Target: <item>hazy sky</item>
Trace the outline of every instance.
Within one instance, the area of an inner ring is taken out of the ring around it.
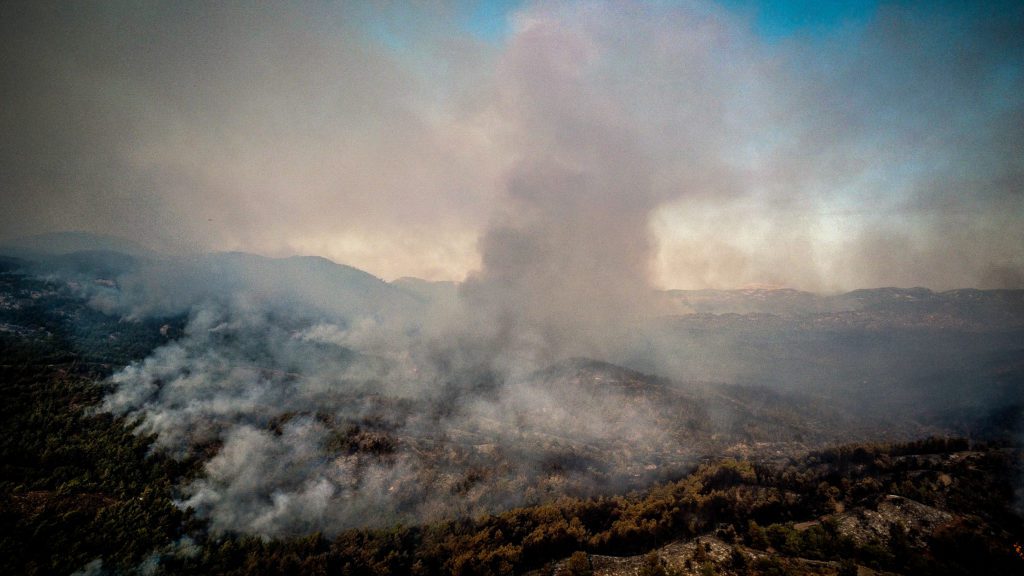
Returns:
[[[825,291],[881,285],[1024,287],[1024,4],[1017,2],[836,2],[751,0],[628,2],[319,2],[279,4],[137,1],[52,3],[36,0],[0,4],[0,237],[75,229],[120,235],[161,250],[242,250],[271,255],[320,254],[389,279],[406,275],[501,284],[507,274],[530,274],[533,253],[553,272],[565,267],[587,280],[626,273],[664,287],[735,287],[758,283]],[[546,279],[527,288],[545,295]]]

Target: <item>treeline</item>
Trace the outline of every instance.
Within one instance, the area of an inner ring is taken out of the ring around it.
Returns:
[[[952,452],[965,451],[970,448],[970,442],[964,438],[930,437],[928,438],[894,445],[882,443],[864,443],[834,447],[819,451],[810,452],[809,458],[812,462],[816,460],[841,467],[853,464],[864,464],[873,463],[880,456],[896,457],[910,455],[948,454]]]

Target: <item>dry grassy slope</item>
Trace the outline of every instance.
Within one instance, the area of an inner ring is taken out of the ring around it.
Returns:
[[[594,576],[698,575],[702,574],[737,575],[766,573],[757,567],[758,561],[770,561],[790,575],[843,575],[841,562],[835,560],[825,561],[786,555],[783,551],[770,547],[762,550],[745,545],[742,539],[731,538],[732,526],[721,526],[714,534],[729,538],[730,542],[709,533],[689,540],[677,540],[659,547],[646,554],[626,556],[587,555]],[[903,534],[909,554],[931,556],[936,551],[929,549],[942,533],[967,525],[976,526],[979,532],[1001,541],[1013,541],[1012,535],[1002,532],[984,519],[967,511],[956,512],[945,510],[902,496],[881,492],[863,499],[855,506],[836,506],[834,513],[789,524],[790,528],[798,532],[827,525],[840,537],[848,540],[859,549],[874,546],[892,550],[894,534]],[[967,470],[974,470],[972,462],[984,457],[982,453],[968,451],[944,454],[902,456],[894,458],[894,462],[920,467],[921,471],[951,469],[960,465]],[[579,574],[570,569],[568,557],[543,569],[528,573],[534,576],[557,576]],[[935,480],[943,491],[959,480],[942,471]],[[864,565],[856,565],[858,576],[890,575],[895,573],[876,570]],[[651,565],[657,561],[665,572],[651,572]],[[736,555],[742,555],[745,561],[737,565]]]
[[[771,553],[747,547],[741,544],[729,544],[715,537],[706,536],[687,541],[677,541],[658,548],[654,552],[668,574],[697,575],[710,564],[718,575],[746,574],[732,567],[732,558],[735,550],[745,555],[751,564],[762,558],[770,557]],[[623,557],[596,555],[589,556],[594,576],[638,576],[645,573],[645,564],[650,563],[650,554]],[[791,574],[838,575],[839,562],[821,561],[799,558],[788,558],[782,561]],[[567,565],[567,559],[557,563],[551,571],[541,570],[530,572],[530,576],[540,576],[548,574],[555,576],[570,576],[572,572]],[[877,574],[866,567],[860,567],[867,574]]]
[[[717,576],[740,576],[753,573],[750,569],[743,570],[735,568],[731,562],[735,550],[744,554],[751,565],[763,558],[777,557],[787,574],[794,576],[808,575],[833,576],[841,574],[841,564],[835,561],[820,561],[803,558],[779,557],[771,552],[762,551],[739,544],[729,544],[715,537],[701,537],[690,541],[676,541],[655,550],[657,557],[669,576],[699,576],[705,573],[709,565]],[[640,576],[646,574],[645,566],[649,561],[649,554],[619,557],[598,555],[589,556],[594,576]],[[536,570],[528,573],[529,576],[569,576],[573,574],[566,559],[559,562],[550,569]],[[878,571],[864,565],[856,565],[858,576],[895,576],[892,572]],[[698,552],[698,548],[704,548],[704,553]]]

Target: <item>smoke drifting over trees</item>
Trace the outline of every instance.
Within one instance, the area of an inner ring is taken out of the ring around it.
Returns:
[[[95,250],[24,265],[89,302],[89,310],[137,323],[163,322],[177,336],[110,376],[102,409],[128,418],[168,456],[203,458],[202,474],[179,487],[181,507],[193,507],[215,530],[273,536],[464,516],[567,494],[606,493],[676,475],[708,451],[746,453],[765,440],[804,448],[833,439],[973,429],[1001,405],[1020,407],[1021,294],[887,292],[876,302],[807,300],[820,308],[812,313],[671,315],[700,308],[656,288],[737,286],[763,281],[825,291],[877,285],[1019,288],[1024,267],[1024,153],[1024,8],[1017,5],[938,9],[912,3],[881,7],[860,27],[769,43],[743,15],[704,1],[675,6],[601,2],[538,2],[514,11],[507,37],[493,43],[474,38],[439,11],[411,8],[418,25],[396,34],[396,7],[374,15],[352,2],[249,8],[234,4],[54,5],[13,2],[0,7],[0,35],[4,40],[0,157],[4,236],[73,228],[107,231],[166,246],[173,256],[141,250],[129,257]],[[405,274],[462,280],[457,284],[392,283],[324,259],[204,252],[211,248],[283,254],[322,253],[389,278]],[[912,406],[915,419],[887,420]]]
[[[93,307],[137,321],[157,319],[181,326],[179,336],[113,375],[103,409],[132,418],[139,431],[156,435],[156,449],[176,457],[197,456],[207,460],[200,477],[181,487],[181,505],[194,507],[215,529],[277,535],[473,515],[568,494],[605,493],[679,474],[705,453],[738,450],[752,441],[811,446],[839,438],[910,437],[985,420],[992,409],[1017,402],[1012,344],[1024,321],[1019,292],[939,295],[926,291],[876,291],[830,299],[797,294],[798,304],[745,300],[779,314],[647,316],[654,307],[606,310],[588,319],[585,305],[574,314],[542,300],[544,277],[498,285],[502,267],[485,268],[479,281],[460,287],[444,284],[427,291],[413,282],[387,284],[357,271],[315,259],[272,260],[238,253],[144,263],[116,277],[113,288],[72,276]],[[664,294],[640,286],[665,308],[716,307],[707,295]],[[675,377],[672,381],[574,355],[621,363]],[[628,303],[581,288],[580,297]],[[552,303],[569,303],[572,293],[552,293]],[[178,287],[167,274],[172,269],[185,285]],[[912,405],[916,420],[900,418]]]
[[[690,452],[655,425],[659,412],[651,399],[628,399],[621,392],[571,381],[572,371],[546,379],[535,371],[562,357],[542,338],[532,341],[530,336],[556,323],[531,324],[537,317],[494,316],[496,322],[512,321],[508,340],[475,303],[453,315],[440,317],[425,303],[381,282],[377,294],[359,294],[364,299],[392,304],[370,312],[341,314],[314,307],[303,295],[317,292],[306,274],[296,287],[270,292],[226,290],[187,307],[189,317],[182,337],[111,377],[114,391],[105,401],[105,409],[137,418],[140,432],[157,434],[157,447],[180,456],[211,453],[204,477],[185,488],[184,504],[211,518],[214,528],[276,534],[438,518],[495,509],[524,501],[522,490],[545,485],[540,479],[567,462],[582,459],[582,468],[557,475],[566,488],[585,494],[597,484],[620,485],[655,451],[677,451],[677,465],[686,462]],[[598,446],[618,450],[617,460],[585,462]],[[124,285],[151,284],[129,276]],[[348,308],[335,299],[335,310]],[[648,448],[628,448],[638,441]]]

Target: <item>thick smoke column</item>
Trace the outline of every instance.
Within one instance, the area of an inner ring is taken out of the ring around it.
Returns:
[[[534,345],[552,354],[599,354],[620,335],[625,325],[634,323],[644,312],[653,292],[646,282],[650,248],[646,227],[647,215],[643,178],[616,178],[604,171],[590,171],[549,161],[519,166],[509,185],[511,209],[500,217],[480,240],[484,268],[464,285],[463,293],[471,310],[482,318],[493,319],[498,337],[512,347]]]
[[[509,137],[517,158],[505,179],[500,208],[478,243],[483,267],[463,285],[463,294],[472,314],[493,322],[496,340],[516,353],[543,351],[540,361],[550,361],[559,355],[606,355],[624,333],[624,327],[654,310],[649,278],[654,244],[647,224],[651,213],[666,197],[652,185],[656,139],[630,118],[634,102],[606,86],[613,60],[608,43],[614,41],[604,5],[589,11],[538,10],[520,19],[518,32],[499,70],[497,108],[513,129]],[[646,61],[655,55],[642,48],[640,56]]]

